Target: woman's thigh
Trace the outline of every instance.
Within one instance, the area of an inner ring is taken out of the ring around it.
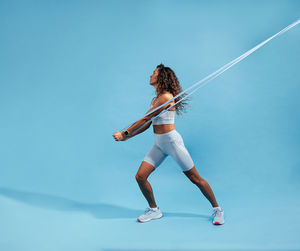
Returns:
[[[150,150],[146,155],[143,161],[148,163],[152,165],[155,168],[157,168],[163,161],[167,156],[167,154],[162,151],[158,145],[154,144]]]
[[[173,141],[169,142],[170,143],[166,146],[168,154],[172,156],[173,158],[178,164],[181,167],[182,171],[187,171],[194,167],[194,163],[188,151],[185,146],[181,137]]]

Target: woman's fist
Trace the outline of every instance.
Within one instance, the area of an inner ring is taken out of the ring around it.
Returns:
[[[112,136],[114,137],[115,141],[123,141],[125,137],[126,136],[124,132],[122,132],[116,131]]]

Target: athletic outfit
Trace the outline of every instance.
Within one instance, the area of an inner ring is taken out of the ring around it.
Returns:
[[[161,134],[155,134],[154,132],[155,143],[147,154],[144,158],[144,160],[152,165],[156,168],[159,166],[168,155],[171,155],[173,158],[179,165],[183,171],[187,171],[191,169],[194,165],[193,161],[189,153],[184,145],[183,139],[179,133],[175,129],[169,132]],[[137,220],[140,222],[147,222],[154,219],[158,219],[163,216],[161,211],[159,207],[153,208],[147,207],[145,211]],[[152,120],[153,125],[170,124],[174,124],[175,120],[175,111],[168,110]],[[213,224],[218,225],[224,224],[224,211],[219,207],[215,207],[217,208],[213,208],[213,212],[212,216],[213,220]],[[152,103],[150,107],[153,107]]]
[[[191,169],[194,165],[193,161],[190,155],[185,146],[182,137],[175,129],[167,133],[159,134],[154,133],[155,143],[147,154],[144,158],[144,160],[152,165],[156,168],[159,166],[168,155],[171,155],[173,158],[179,165],[183,171],[187,171]],[[152,119],[153,125],[170,124],[174,124],[175,118],[175,111],[166,111],[154,119]]]

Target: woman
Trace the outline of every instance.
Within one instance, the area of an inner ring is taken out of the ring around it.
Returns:
[[[149,128],[152,122],[154,131],[155,143],[142,162],[136,175],[136,179],[141,190],[149,205],[144,214],[137,219],[140,222],[146,222],[155,219],[161,218],[162,214],[155,201],[151,185],[147,180],[148,176],[157,168],[168,155],[171,155],[179,165],[184,173],[201,191],[211,204],[213,208],[213,224],[218,225],[224,224],[224,212],[217,203],[213,192],[209,185],[198,173],[195,167],[192,159],[184,144],[182,137],[175,129],[174,123],[175,113],[180,114],[186,104],[183,100],[174,106],[154,119],[151,119],[161,112],[174,104],[182,98],[182,95],[156,111],[146,116],[132,125],[126,130],[121,132],[117,131],[112,135],[116,141],[124,141],[144,131]],[[171,99],[182,91],[180,84],[175,74],[170,68],[160,63],[150,77],[150,84],[155,88],[157,96],[151,101],[151,109],[147,111],[147,114],[159,106]],[[147,125],[143,126],[147,121]]]

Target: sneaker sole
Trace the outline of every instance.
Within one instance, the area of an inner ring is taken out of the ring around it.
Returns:
[[[225,223],[215,222],[212,224],[217,225],[223,225]]]
[[[149,222],[149,221],[158,219],[162,218],[163,215],[159,216],[161,217],[153,218],[148,220],[142,221],[138,218],[137,219],[138,222],[142,223]]]

